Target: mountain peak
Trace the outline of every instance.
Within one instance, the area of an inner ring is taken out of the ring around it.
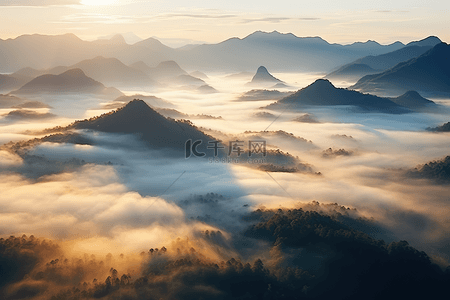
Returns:
[[[172,49],[162,43],[157,39],[152,37],[151,37],[144,40],[142,40],[134,44],[134,45],[139,46],[141,46],[153,49]]]
[[[434,36],[430,36],[426,38],[418,41],[413,41],[407,44],[406,46],[434,46],[441,43],[442,42],[438,37]]]
[[[137,110],[141,111],[142,109],[147,110],[149,109],[152,110],[143,100],[138,99],[134,99],[126,104],[125,106],[120,109],[125,110]]]
[[[441,42],[433,47],[428,53],[430,55],[438,56],[439,58],[443,58],[447,56],[449,51],[450,45],[443,42]],[[425,53],[424,55],[426,55]]]
[[[292,38],[296,38],[298,37],[291,33],[280,33],[280,32],[275,30],[271,32],[267,32],[258,30],[250,34],[243,39],[262,38],[282,38],[287,37]]]
[[[180,66],[174,61],[172,60],[168,60],[170,61],[164,61],[160,63],[159,63],[157,67],[170,68],[180,68]]]
[[[111,43],[118,44],[126,44],[125,38],[120,34],[116,34],[109,40]]]
[[[407,97],[422,98],[422,96],[416,91],[410,90],[412,91],[408,91],[406,92],[401,96]]]
[[[253,78],[252,79],[251,83],[260,83],[269,82],[276,83],[283,82],[272,75],[269,72],[264,66],[260,66],[257,70],[257,71]]]
[[[138,123],[142,122],[149,118],[156,120],[162,121],[164,117],[158,113],[152,108],[144,101],[139,99],[134,99],[126,104],[126,105],[116,110],[116,116],[119,118],[116,121],[120,120],[120,123],[127,122],[127,118],[128,120],[134,119]]]
[[[195,127],[186,122],[179,122],[172,119],[167,119],[149,106],[142,100],[135,99],[129,102],[123,107],[111,112],[98,117],[75,122],[70,127],[78,129],[92,129],[98,131],[114,133],[125,133],[136,134],[151,147],[160,148],[170,148],[183,151],[187,140],[201,140],[206,141],[211,139]]]
[[[391,100],[392,101],[398,104],[413,110],[436,107],[436,103],[423,97],[416,91],[411,90],[406,92],[402,95],[395,98],[390,98]]]
[[[326,88],[328,89],[332,88],[333,89],[337,88],[327,79],[317,79],[317,80],[308,86],[309,87],[314,87],[322,89]]]
[[[257,73],[256,71],[257,75],[259,73],[263,73],[270,74],[267,69],[266,67],[262,66],[261,66],[257,69]]]
[[[126,44],[125,38],[120,34],[114,34],[116,35],[103,37],[98,38],[95,42],[100,44],[107,45],[119,45]]]
[[[73,78],[82,77],[87,77],[83,71],[79,68],[76,68],[68,70],[58,76],[65,77],[69,77]]]

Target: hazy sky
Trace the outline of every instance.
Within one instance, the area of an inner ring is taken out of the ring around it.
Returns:
[[[85,40],[116,33],[132,32],[142,38],[154,36],[172,39],[183,39],[187,42],[191,41],[218,42],[233,36],[244,37],[256,30],[270,31],[291,32],[299,36],[320,36],[331,42],[349,43],[356,41],[376,40],[382,43],[389,43],[397,40],[407,42],[435,34],[445,41],[450,41],[450,22],[448,16],[450,12],[450,1],[409,1],[403,0],[357,1],[353,0],[329,1],[318,0],[314,1],[270,0],[249,1],[237,0],[220,1],[200,0],[185,1],[181,0],[45,0],[0,0],[0,38],[4,39],[32,33],[49,34],[74,33]]]

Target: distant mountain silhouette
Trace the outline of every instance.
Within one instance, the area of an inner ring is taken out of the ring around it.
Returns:
[[[154,66],[161,62],[171,60],[176,61],[186,68],[190,69],[235,71],[256,69],[263,61],[268,69],[279,71],[329,71],[339,66],[352,61],[359,57],[382,54],[402,48],[403,44],[398,42],[385,46],[372,41],[347,45],[331,44],[318,37],[297,37],[291,33],[285,34],[277,32],[268,33],[257,31],[244,38],[232,38],[217,44],[207,44],[194,46],[187,49],[174,49],[164,45],[158,40],[151,38],[138,42],[132,45],[126,43],[122,37],[115,36],[108,40],[92,41],[84,41],[72,34],[50,36],[42,35],[24,35],[14,39],[0,40],[0,52],[3,58],[0,62],[0,72],[14,72],[25,67],[30,67],[36,69],[47,69],[59,66],[71,66],[81,61],[99,56],[116,58],[127,65],[137,62],[142,61],[149,66]]]
[[[423,54],[441,42],[439,38],[431,36],[425,39],[408,43],[405,47],[391,52],[379,55],[372,55],[363,57],[341,67],[337,70],[324,77],[331,79],[338,79],[355,81],[366,75],[378,73],[393,67],[399,63],[415,58]]]
[[[26,74],[27,70],[29,75],[34,75],[40,73],[39,75],[49,74],[58,75],[70,69],[80,69],[88,76],[107,85],[118,86],[151,86],[156,84],[151,78],[141,71],[127,66],[119,60],[115,58],[106,58],[99,56],[92,59],[87,59],[70,66],[59,66],[45,70],[34,70],[30,68],[22,69],[18,71],[21,74]]]
[[[306,106],[333,106],[348,105],[355,106],[368,111],[391,113],[403,113],[410,112],[410,110],[394,102],[387,98],[383,98],[368,94],[363,94],[359,92],[341,88],[334,87],[332,83],[325,79],[318,79],[315,82],[291,95],[284,98],[266,107],[269,109],[280,109],[288,107],[292,109],[303,108]]]
[[[39,76],[26,84],[16,91],[11,92],[11,94],[43,94],[50,93],[48,94],[73,93],[84,93],[102,95],[117,96],[122,94],[120,91],[114,88],[107,88],[101,83],[85,75],[81,69],[71,69],[59,75],[52,75],[48,74]]]
[[[95,44],[100,45],[123,45],[127,44],[124,37],[123,36],[119,34],[116,34],[108,38],[101,38],[94,41]]]
[[[140,136],[151,148],[169,148],[184,151],[186,141],[189,139],[196,140],[203,140],[202,145],[206,147],[208,141],[213,139],[203,133],[189,122],[180,121],[176,121],[172,119],[167,119],[148,106],[143,100],[133,100],[124,106],[124,107],[112,112],[89,120],[77,121],[68,127],[70,129],[90,129],[103,132],[135,134]]]
[[[325,78],[330,79],[337,79],[355,81],[364,76],[368,74],[373,74],[378,73],[382,70],[376,70],[366,64],[352,63],[354,64],[349,64],[344,66],[333,72],[325,76]]]
[[[257,86],[258,85],[271,85],[271,86],[278,83],[282,83],[284,82],[276,78],[268,72],[268,71],[264,66],[260,66],[257,70],[256,74],[253,77],[249,85]]]
[[[10,91],[18,88],[27,82],[27,80],[24,80],[20,78],[15,77],[14,75],[10,75],[0,74],[0,92],[8,92]]]
[[[271,88],[274,89],[286,89],[291,88],[291,86],[284,84],[286,83],[281,82],[279,83],[278,83],[272,86]]]
[[[173,51],[173,48],[171,48],[165,45],[158,40],[154,38],[151,37],[141,41],[134,44],[134,46],[143,47],[150,49],[156,52],[164,52],[169,53]]]
[[[249,72],[239,72],[241,73],[236,73],[225,76],[226,79],[239,80],[250,80],[254,75],[253,73]]]
[[[188,73],[184,70],[174,61],[165,61],[158,64],[155,68],[151,68],[148,74],[153,78],[154,78],[158,80],[164,79],[173,78],[183,75],[188,75]]]
[[[152,68],[147,65],[147,64],[142,61],[139,61],[129,65],[129,67],[130,67],[134,69],[138,70],[148,75],[151,72]]]
[[[444,43],[440,43],[425,53],[418,57],[402,63],[398,64],[394,67],[382,73],[372,75],[368,75],[360,79],[352,88],[363,91],[390,94],[396,94],[403,93],[409,90],[415,90],[424,94],[431,95],[450,95],[450,45]]]
[[[201,93],[206,94],[218,93],[218,91],[213,87],[209,85],[205,84],[203,85],[202,85],[197,88],[197,92]]]
[[[170,82],[171,83],[179,85],[194,85],[201,86],[205,85],[205,82],[201,79],[194,77],[190,75],[180,75],[176,77],[171,79]]]
[[[403,44],[398,42],[385,46],[373,41],[348,45],[331,44],[319,37],[297,37],[291,33],[267,32],[257,31],[244,38],[231,38],[220,43],[209,45],[199,45],[188,50],[177,52],[179,56],[176,60],[185,66],[205,70],[219,69],[233,71],[257,68],[263,61],[267,68],[278,71],[329,71],[341,65],[352,61],[359,57],[382,54],[402,48]]]
[[[139,61],[129,66],[143,72],[152,78],[162,83],[172,85],[170,84],[181,85],[201,85],[206,83],[202,80],[197,78],[190,75],[184,70],[174,61],[165,61],[160,63],[155,67],[150,67],[142,61]]]
[[[44,71],[40,70],[38,70],[28,67],[24,68],[23,68],[13,73],[12,75],[17,76],[27,77],[32,79],[38,76],[45,74]]]
[[[123,42],[123,38],[114,37],[109,40],[97,41],[83,41],[73,34],[55,35],[23,35],[14,39],[0,40],[0,51],[3,59],[0,60],[0,72],[14,72],[25,67],[29,67],[40,70],[52,68],[58,66],[70,66],[84,60],[93,58],[98,56],[107,57],[114,57],[127,64],[141,60],[150,65],[155,65],[159,62],[176,58],[173,54],[173,49],[163,45],[157,41],[153,43],[144,41],[131,45]]]
[[[123,37],[123,38],[126,43],[131,45],[141,41],[144,40],[131,32],[126,32],[128,33],[123,33],[110,35],[106,36],[99,37],[98,40],[110,40],[114,38],[115,37],[119,36]]]
[[[418,92],[414,91],[409,91],[404,94],[398,97],[394,98],[388,98],[392,101],[397,104],[410,109],[413,110],[419,111],[420,110],[430,110],[435,109],[439,106],[436,103],[430,100],[423,98]]]
[[[204,73],[199,71],[195,71],[193,72],[192,72],[188,75],[192,75],[191,76],[199,78],[203,80],[207,80],[210,78]]]

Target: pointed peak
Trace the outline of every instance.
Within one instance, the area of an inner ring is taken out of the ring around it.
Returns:
[[[122,109],[145,109],[150,108],[146,102],[142,100],[138,99],[134,99],[126,104]]]
[[[282,82],[282,81],[277,78],[276,78],[271,74],[269,72],[264,66],[260,66],[257,70],[256,74],[253,77],[251,83],[255,83],[260,82],[258,83],[267,82],[277,83]]]
[[[318,87],[322,88],[326,87],[330,88],[335,88],[335,86],[327,79],[317,79],[317,80],[308,86],[309,87]]]
[[[266,67],[262,66],[261,66],[258,68],[256,73],[269,73]]]
[[[143,100],[137,98],[130,101],[126,104],[115,111],[117,113],[121,112],[120,113],[119,115],[124,116],[128,116],[132,118],[145,115],[146,116],[148,116],[161,115],[157,112]]]

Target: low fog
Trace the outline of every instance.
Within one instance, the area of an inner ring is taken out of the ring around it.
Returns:
[[[62,256],[77,260],[86,255],[96,255],[98,260],[86,258],[81,268],[87,269],[89,259],[93,264],[102,259],[107,264],[77,282],[118,277],[110,268],[117,268],[120,276],[128,272],[137,278],[151,274],[161,280],[178,280],[172,271],[162,272],[177,255],[184,255],[198,267],[218,263],[214,276],[225,276],[219,260],[242,259],[242,266],[237,262],[228,263],[229,271],[243,267],[249,261],[248,276],[261,276],[255,258],[261,258],[265,267],[274,270],[283,264],[282,260],[295,261],[292,245],[251,236],[250,225],[267,220],[260,216],[252,218],[252,212],[301,209],[331,216],[343,209],[346,222],[362,222],[357,228],[374,239],[382,239],[387,243],[405,240],[418,251],[424,251],[441,267],[447,266],[450,258],[448,185],[423,178],[408,177],[408,171],[417,166],[447,156],[450,143],[447,133],[428,132],[426,128],[448,122],[448,115],[436,113],[385,114],[381,113],[356,113],[347,108],[310,108],[303,111],[277,111],[261,109],[277,99],[245,100],[244,93],[254,88],[246,85],[248,79],[208,73],[205,82],[219,92],[206,95],[188,87],[177,89],[170,87],[123,91],[126,96],[157,96],[144,99],[149,106],[174,109],[190,116],[202,114],[223,118],[219,119],[190,118],[192,122],[201,130],[227,145],[229,141],[242,140],[246,148],[250,139],[265,139],[268,150],[279,150],[297,164],[308,166],[311,171],[305,172],[289,169],[262,169],[245,159],[227,161],[195,157],[185,158],[184,153],[151,148],[136,136],[83,130],[74,131],[86,140],[86,144],[38,142],[20,147],[20,151],[13,151],[8,143],[41,138],[54,132],[48,129],[69,124],[76,120],[94,117],[118,107],[116,99],[97,98],[93,96],[36,96],[29,99],[44,103],[47,108],[21,108],[1,107],[0,112],[0,237],[32,235],[41,239],[50,239],[59,245],[57,250],[39,250],[38,259]],[[282,92],[296,91],[324,74],[296,74],[274,73],[288,85]],[[39,291],[45,289],[38,284],[54,285],[34,276],[16,285],[31,285]],[[167,253],[157,258],[147,258],[149,249],[167,247]],[[16,110],[45,114],[49,118],[37,118],[31,113],[24,113],[13,119],[9,115]],[[334,250],[326,249],[321,259],[311,254],[318,261],[333,256]],[[264,278],[276,289],[282,280],[281,274],[276,283]],[[46,272],[42,259],[35,272]],[[70,285],[65,283],[54,289],[55,293]],[[12,296],[22,286],[14,286],[9,292]],[[310,117],[307,122],[297,120],[306,114]],[[205,284],[204,294],[214,294]],[[105,258],[109,252],[113,255],[109,262]],[[311,249],[305,246],[305,258]],[[164,295],[154,287],[155,295]],[[262,163],[272,163],[270,156]]]

